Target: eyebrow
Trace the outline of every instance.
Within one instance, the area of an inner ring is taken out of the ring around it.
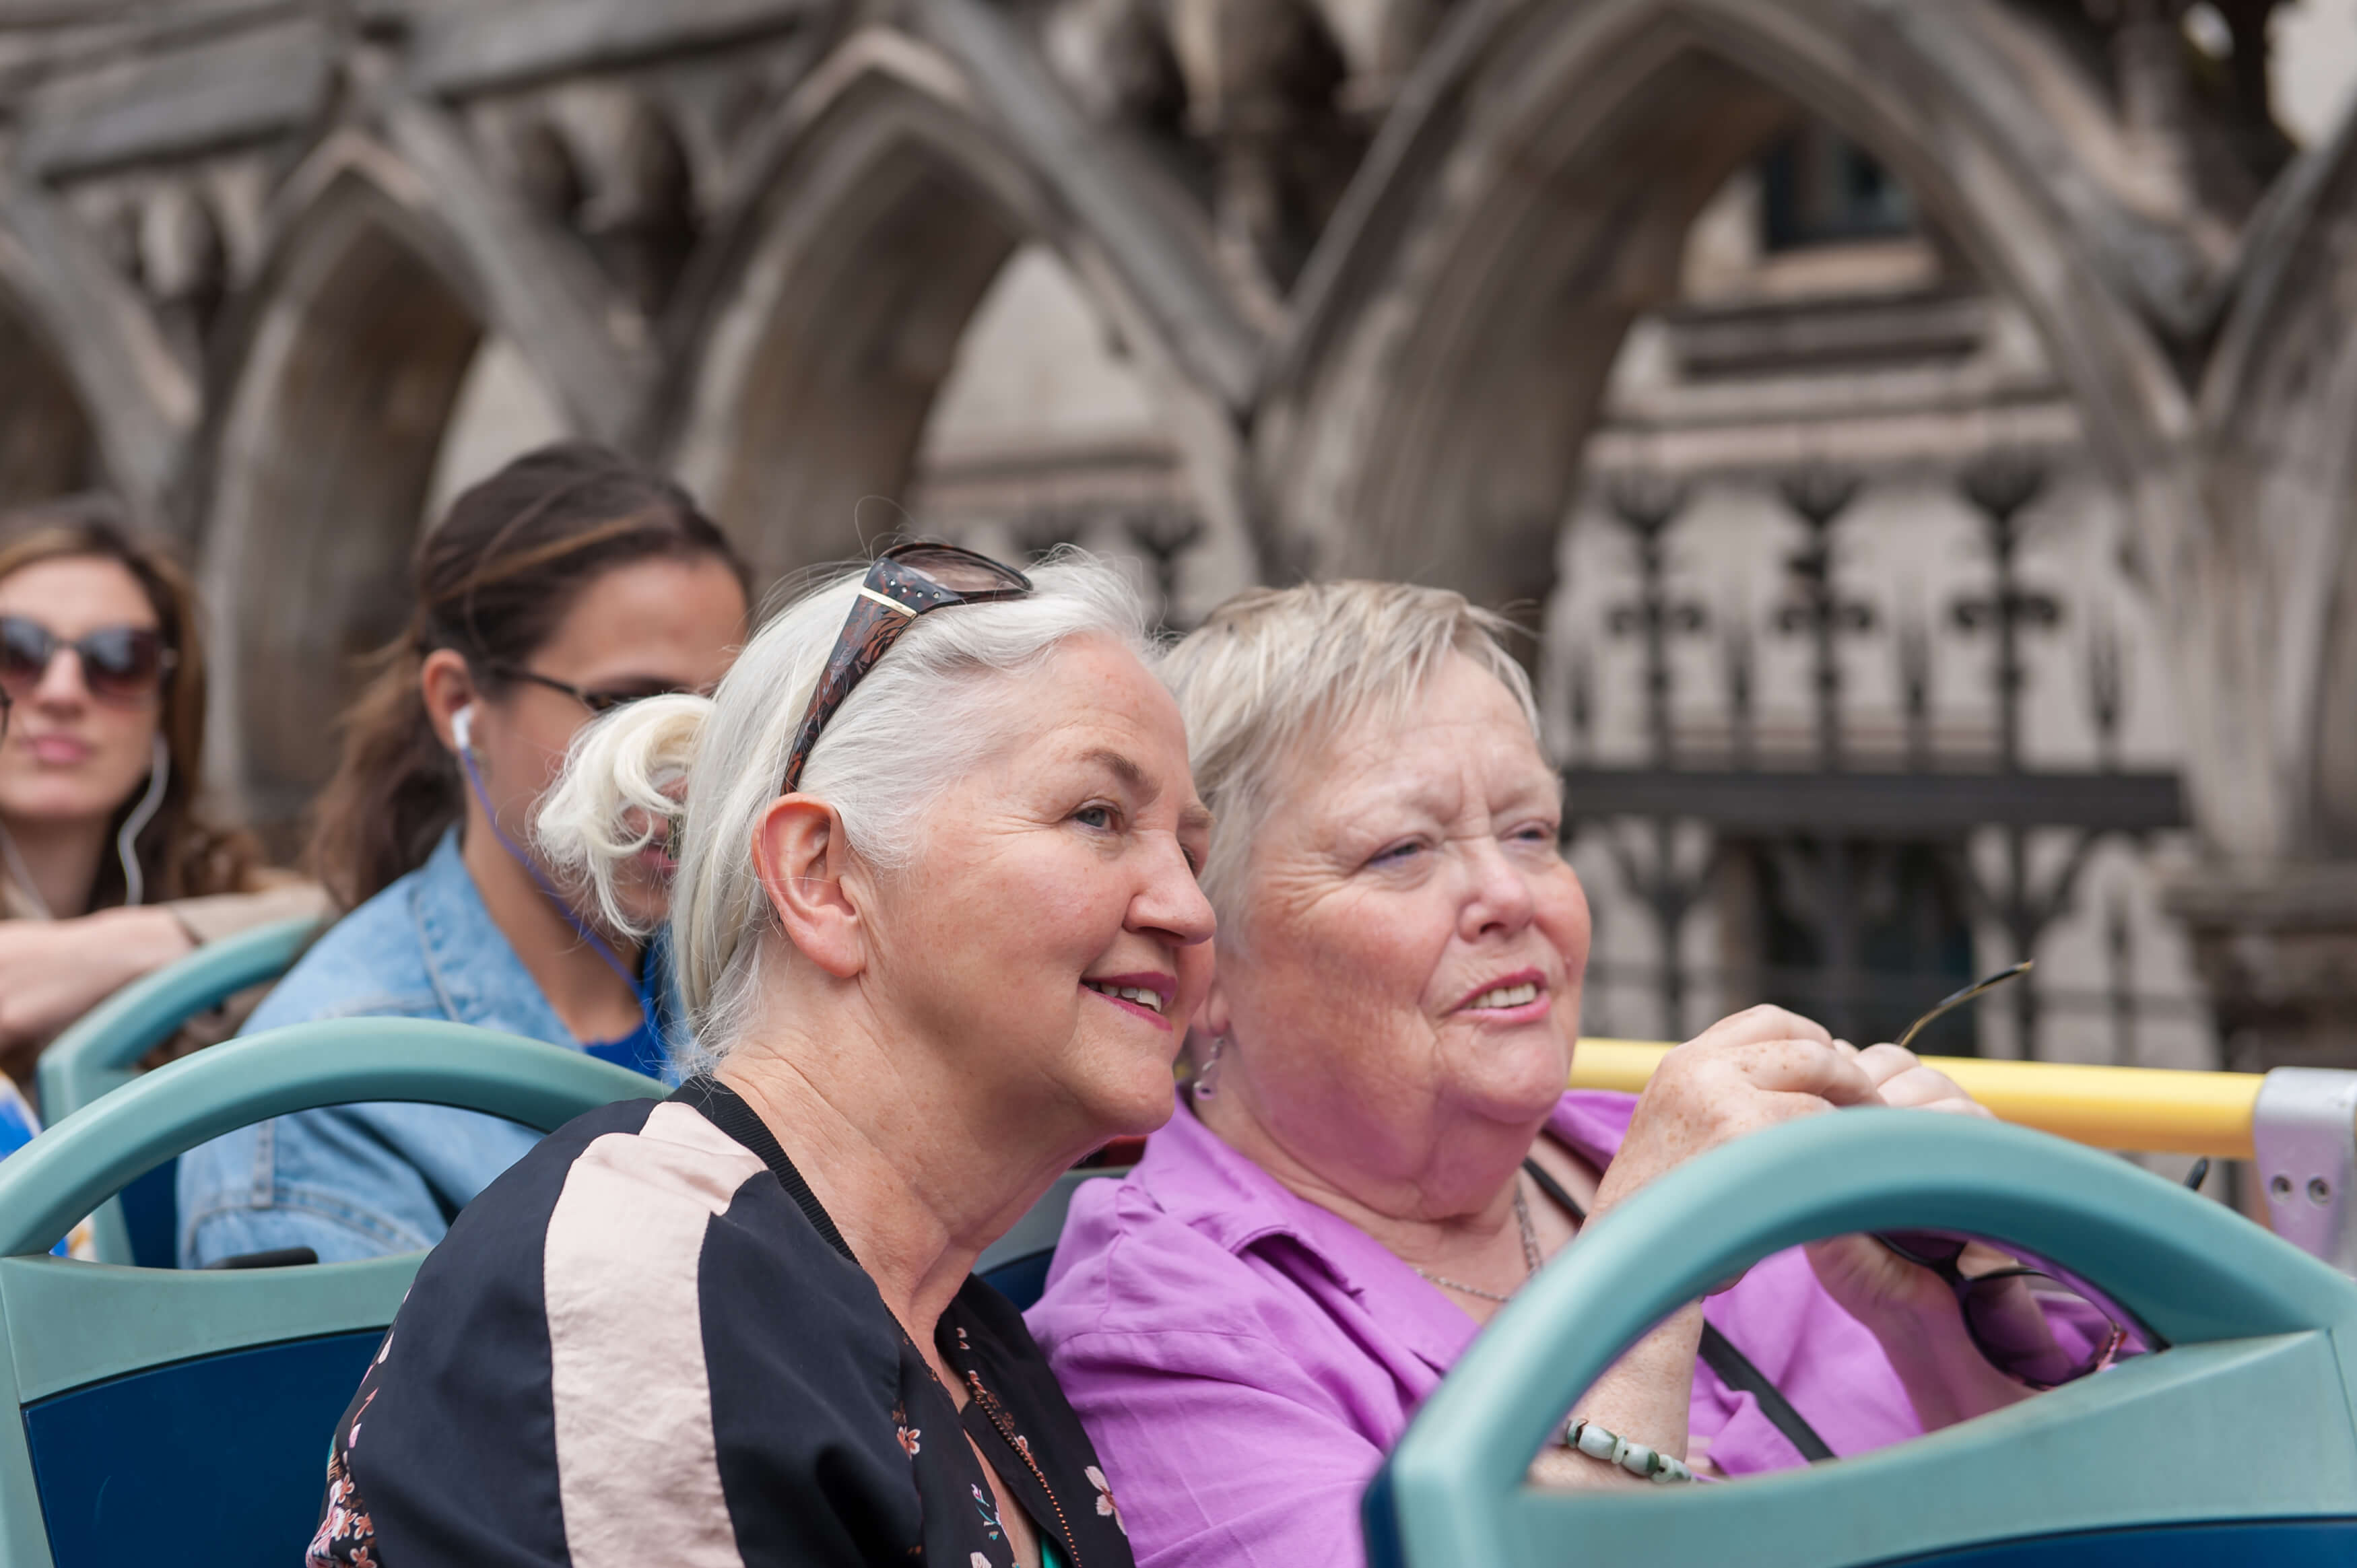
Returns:
[[[1082,760],[1102,766],[1116,776],[1125,788],[1143,799],[1151,800],[1159,796],[1160,790],[1133,759],[1110,748],[1099,747],[1083,753]],[[1210,809],[1199,800],[1193,800],[1179,813],[1179,825],[1182,830],[1211,831],[1214,818]]]
[[[1143,768],[1126,756],[1108,748],[1099,747],[1084,753],[1081,760],[1103,767],[1113,773],[1127,789],[1146,799],[1155,798],[1160,791],[1150,780]]]

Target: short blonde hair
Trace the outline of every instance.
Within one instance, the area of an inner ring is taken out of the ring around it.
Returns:
[[[1363,717],[1402,715],[1451,653],[1463,655],[1497,678],[1513,696],[1536,738],[1541,725],[1529,676],[1503,643],[1519,628],[1452,591],[1405,584],[1341,581],[1239,593],[1162,658],[1158,671],[1178,703],[1188,731],[1194,783],[1216,821],[1201,881],[1226,936],[1241,929],[1242,898],[1251,848],[1297,762]]]

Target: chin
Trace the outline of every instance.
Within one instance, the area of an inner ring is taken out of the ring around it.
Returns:
[[[1079,1098],[1088,1112],[1094,1130],[1104,1139],[1146,1136],[1168,1122],[1176,1106],[1173,1073],[1168,1064],[1157,1064],[1151,1072],[1125,1073],[1117,1079],[1108,1074],[1084,1085]]]

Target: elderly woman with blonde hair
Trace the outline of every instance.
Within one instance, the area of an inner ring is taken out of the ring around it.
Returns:
[[[1500,643],[1504,626],[1451,592],[1340,582],[1240,596],[1176,649],[1162,667],[1188,723],[1195,779],[1217,819],[1203,881],[1218,916],[1215,977],[1195,1024],[1192,1088],[1126,1181],[1082,1187],[1031,1327],[1104,1457],[1141,1564],[1340,1568],[1360,1562],[1359,1494],[1410,1416],[1501,1305],[1587,1223],[1667,1169],[1757,1127],[1841,1106],[1884,1103],[1979,1112],[1952,1083],[1893,1046],[1856,1051],[1808,1020],[1770,1006],[1730,1016],[1668,1055],[1643,1097],[1566,1091],[1591,929],[1579,881],[1562,855],[1560,783],[1543,755],[1527,676]],[[1541,1456],[1550,1479],[1579,1487],[1755,1472],[1873,1447],[2015,1401],[2029,1391],[1979,1354],[1944,1278],[1853,1236],[1768,1259],[1707,1304],[1684,1309],[1635,1345],[1571,1413],[1583,1442]]]

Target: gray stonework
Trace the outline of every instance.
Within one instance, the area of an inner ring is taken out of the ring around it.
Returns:
[[[1594,579],[1612,485],[1665,477],[1711,492],[1728,560],[1789,522],[1772,499],[1802,467],[1834,467],[1955,518],[1956,477],[1991,453],[2035,456],[2074,519],[2070,591],[2140,628],[2129,665],[2151,719],[2142,768],[2180,777],[2190,826],[2169,894],[2237,1058],[2357,1057],[2348,982],[2357,960],[2357,121],[2301,150],[2276,132],[2266,98],[2267,4],[2217,6],[2223,55],[2196,50],[2177,0],[176,0],[0,8],[0,499],[102,483],[189,542],[221,620],[219,781],[263,822],[285,822],[321,778],[352,660],[401,621],[403,565],[428,502],[499,430],[573,430],[677,467],[770,574],[855,553],[900,507],[1008,549],[1064,538],[1155,553],[1175,622],[1243,581],[1342,574],[1412,575],[1551,615],[1542,669],[1561,725],[1571,656],[1610,597]],[[1807,123],[1832,125],[1904,184],[1916,217],[1908,237],[1784,259],[1715,253],[1763,151]],[[1028,310],[1057,312],[1077,399],[1016,395]],[[1925,547],[1872,525],[1897,584]]]

